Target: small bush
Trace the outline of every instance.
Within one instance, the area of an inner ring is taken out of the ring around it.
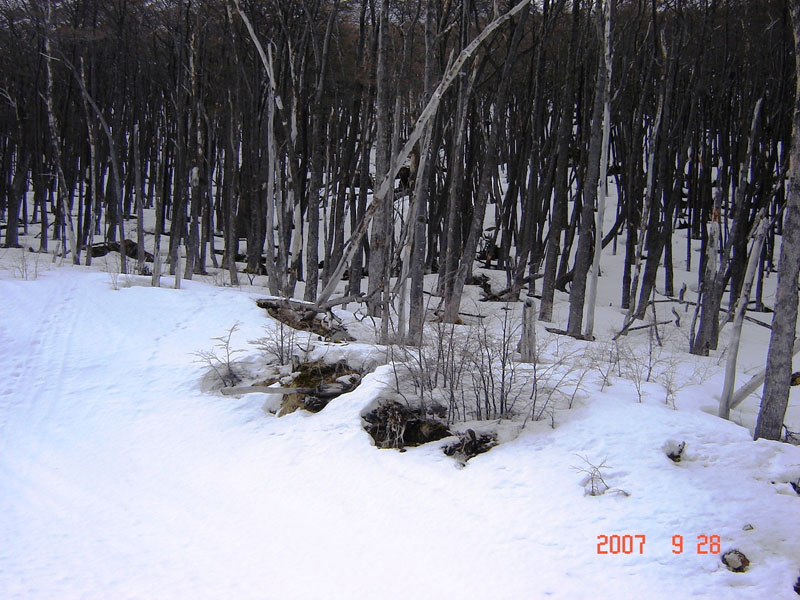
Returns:
[[[265,336],[249,342],[255,345],[265,356],[270,362],[274,362],[280,365],[285,365],[290,363],[293,356],[297,354],[299,350],[298,337],[298,331],[279,320],[276,327],[266,326],[264,328]]]
[[[601,496],[608,492],[618,493],[629,497],[629,493],[621,489],[615,488],[611,488],[606,481],[603,469],[611,468],[606,463],[606,458],[600,464],[596,465],[589,461],[588,457],[582,456],[581,458],[584,462],[586,466],[571,467],[575,470],[585,475],[582,484],[586,495],[593,496]]]
[[[233,350],[231,347],[231,339],[233,335],[239,328],[239,321],[231,326],[226,335],[212,338],[215,342],[214,347],[216,349],[200,351],[193,353],[197,358],[195,362],[200,362],[208,365],[216,374],[225,387],[233,387],[242,380],[234,368],[234,356],[244,351],[240,350]]]

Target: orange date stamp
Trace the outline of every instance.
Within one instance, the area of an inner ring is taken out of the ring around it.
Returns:
[[[597,535],[597,555],[622,554],[628,555],[637,554],[641,555],[645,553],[646,536],[642,534],[615,535]],[[721,540],[719,535],[708,535],[702,534],[696,536],[694,547],[695,553],[699,555],[714,554],[719,554],[721,550]],[[684,535],[673,535],[671,541],[673,554],[683,554],[685,550],[690,552],[691,545],[685,545]]]

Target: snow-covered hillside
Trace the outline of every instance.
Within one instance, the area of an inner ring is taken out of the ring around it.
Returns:
[[[753,439],[747,427],[712,416],[721,379],[713,357],[710,379],[678,391],[673,407],[655,387],[646,388],[642,403],[633,384],[619,377],[602,390],[599,375],[589,373],[573,409],[560,408],[553,421],[529,422],[514,438],[460,467],[434,443],[401,452],[377,449],[362,427],[361,412],[393,384],[388,367],[380,366],[354,391],[338,398],[317,415],[299,411],[279,419],[263,410],[266,394],[225,397],[209,388],[207,368],[194,355],[239,321],[233,344],[242,363],[255,367],[264,359],[250,341],[275,324],[253,301],[265,293],[257,287],[224,288],[201,282],[184,282],[181,289],[151,288],[146,278],[130,277],[113,285],[110,275],[81,267],[41,265],[35,281],[13,276],[19,250],[6,250],[0,258],[6,267],[0,278],[0,597],[9,599],[296,598],[441,598],[578,599],[659,598],[774,599],[798,597],[791,588],[800,573],[800,498],[788,482],[800,479],[800,447]],[[729,572],[716,555],[697,552],[715,549],[717,535],[721,551],[738,548],[752,561],[746,573]],[[605,462],[600,472],[612,490],[596,498],[585,493],[586,469]],[[681,461],[673,464],[662,448],[669,439],[687,443]],[[351,352],[364,355],[371,347],[350,344]]]

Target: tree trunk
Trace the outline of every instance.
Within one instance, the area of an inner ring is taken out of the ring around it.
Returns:
[[[381,0],[379,16],[376,83],[377,87],[376,108],[377,129],[376,146],[376,186],[383,187],[385,181],[389,181],[389,189],[376,208],[370,236],[370,251],[368,271],[369,278],[367,302],[370,316],[380,316],[384,289],[388,284],[385,273],[390,241],[386,239],[387,223],[392,214],[394,195],[394,174],[388,173],[391,129],[389,105],[388,56],[388,15],[389,7],[388,0]]]
[[[18,147],[17,151],[15,172],[10,186],[8,192],[7,215],[7,226],[4,247],[9,248],[16,248],[20,247],[19,240],[19,217],[20,207],[23,197],[26,182],[31,162],[31,154]]]
[[[573,97],[573,80],[579,42],[580,0],[573,0],[573,18],[566,77],[561,103],[561,114],[558,132],[558,148],[556,160],[555,195],[547,241],[539,319],[548,322],[552,321],[553,308],[558,261],[560,255],[561,237],[567,226],[567,209],[569,194],[569,148],[572,135],[574,102]]]
[[[274,71],[272,67],[272,53],[270,48],[268,56],[268,75],[270,79],[267,89],[267,105],[266,136],[267,156],[266,213],[265,247],[266,253],[266,267],[268,278],[268,284],[271,294],[276,295],[284,293],[286,278],[282,248],[275,254],[275,244],[276,200],[278,196],[276,192],[276,169],[278,164],[275,134],[276,84],[274,80]],[[282,227],[283,220],[281,210],[278,210],[277,226]]]
[[[733,332],[728,346],[724,384],[721,396],[718,415],[723,418],[728,419],[730,415],[730,404],[734,389],[737,360],[741,336],[742,327],[749,300],[756,269],[760,261],[762,247],[769,225],[765,217],[765,211],[762,210],[758,218],[756,231],[749,257],[742,292],[734,309],[735,315],[733,323]]]
[[[145,253],[144,220],[144,201],[142,185],[142,167],[141,162],[139,125],[137,122],[134,127],[132,140],[134,163],[133,167],[134,175],[135,196],[137,209],[137,253],[138,273],[143,274],[145,270]]]
[[[452,142],[450,168],[451,176],[447,199],[447,209],[445,221],[445,239],[444,256],[440,264],[439,285],[440,293],[445,297],[451,297],[461,249],[461,231],[462,231],[460,206],[462,198],[464,183],[464,153],[464,140],[466,132],[468,111],[467,103],[472,91],[476,73],[474,70],[467,83],[462,83],[458,90],[458,98],[456,102],[455,125],[456,129]]]
[[[516,59],[518,47],[522,38],[530,8],[527,3],[522,10],[511,41],[494,102],[496,108],[481,172],[473,210],[472,221],[450,295],[445,297],[443,321],[453,323],[457,320],[463,289],[475,259],[478,241],[483,233],[485,210],[493,179],[497,177],[499,137],[505,117],[509,88],[511,81],[511,69]]]
[[[605,212],[606,199],[608,195],[608,166],[609,144],[611,121],[611,85],[613,58],[611,43],[612,29],[616,0],[607,0],[603,5],[603,67],[605,71],[605,76],[603,90],[603,126],[600,165],[600,184],[595,226],[595,243],[593,261],[587,284],[585,337],[588,341],[593,339],[593,331],[598,280],[600,271],[600,256],[602,251],[603,233],[603,223]]]
[[[789,397],[789,390],[792,371],[792,349],[796,333],[798,306],[798,273],[800,269],[800,105],[796,100],[794,105],[788,190],[783,225],[783,230],[778,271],[778,283],[766,369],[766,377],[754,437],[778,440],[780,436]],[[796,98],[800,98],[800,0],[791,0],[790,5],[795,46]]]
[[[598,193],[598,185],[601,167],[601,159],[604,154],[603,147],[603,124],[606,101],[607,69],[604,58],[599,58],[597,64],[595,94],[591,119],[591,127],[587,166],[583,186],[583,201],[581,215],[580,232],[573,276],[569,297],[569,316],[567,330],[568,335],[578,338],[582,336],[582,330],[587,276],[592,262],[594,211]],[[600,7],[598,4],[597,31],[602,31]],[[602,244],[602,223],[594,236]]]
[[[197,270],[197,264],[199,257],[200,235],[200,221],[203,202],[205,172],[204,140],[203,133],[198,75],[199,65],[198,39],[197,31],[193,30],[191,36],[189,58],[189,82],[191,98],[191,107],[190,112],[191,126],[189,135],[190,141],[190,146],[193,150],[192,165],[189,173],[190,187],[190,218],[186,251],[186,263],[184,273],[184,278],[190,281]]]
[[[53,152],[53,158],[57,171],[58,184],[59,188],[58,194],[61,216],[65,219],[72,257],[73,264],[79,264],[79,256],[71,214],[67,211],[66,202],[67,193],[65,177],[61,165],[61,153],[58,123],[53,100],[53,75],[52,68],[53,56],[49,28],[52,24],[51,20],[52,16],[53,2],[49,0],[48,5],[47,24],[48,30],[45,36],[46,68],[47,79],[46,84],[46,95],[49,130]],[[45,207],[43,206],[43,220],[42,239],[46,239],[46,230],[44,226],[44,219]],[[124,261],[124,253],[121,253],[121,261]]]
[[[228,271],[231,285],[238,285],[238,272],[236,264],[236,255],[238,251],[238,237],[236,229],[236,224],[238,188],[238,171],[237,166],[239,161],[238,144],[240,128],[237,109],[234,103],[233,96],[229,91],[228,100],[228,125],[226,130],[223,163],[223,230],[224,242],[223,265]]]
[[[367,208],[361,221],[351,235],[349,246],[333,273],[330,281],[321,292],[317,300],[318,306],[328,302],[343,272],[351,260],[368,228],[369,224],[380,205],[384,203],[394,183],[394,178],[420,138],[429,120],[434,117],[444,93],[453,83],[465,63],[487,39],[504,23],[529,5],[531,0],[522,0],[507,12],[491,21],[473,41],[461,51],[458,57],[447,69],[432,96],[420,115],[407,141],[390,163],[390,171],[384,181],[375,192],[373,201]]]
[[[308,239],[306,241],[306,280],[304,299],[308,301],[316,300],[319,277],[319,241],[320,195],[324,165],[325,131],[324,131],[326,119],[322,105],[328,54],[328,48],[333,26],[338,10],[339,1],[335,0],[328,19],[321,51],[315,47],[315,52],[318,62],[316,87],[311,108],[312,135],[311,140],[311,171],[307,194]],[[314,25],[309,23],[310,28]]]

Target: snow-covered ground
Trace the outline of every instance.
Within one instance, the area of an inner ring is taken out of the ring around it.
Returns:
[[[242,364],[255,369],[264,358],[250,342],[275,324],[253,301],[267,292],[255,286],[219,287],[203,281],[183,282],[181,290],[149,287],[149,278],[117,276],[83,267],[51,265],[46,254],[25,280],[19,250],[0,251],[0,599],[276,599],[443,598],[576,599],[663,598],[766,599],[797,598],[792,586],[800,574],[800,497],[787,482],[800,480],[800,447],[751,438],[758,398],[748,400],[729,422],[713,416],[722,382],[718,356],[700,360],[675,350],[669,366],[681,375],[674,402],[666,403],[663,385],[644,383],[642,403],[634,383],[616,375],[605,388],[597,371],[589,372],[573,408],[560,407],[553,421],[529,422],[515,437],[460,467],[434,443],[400,452],[376,449],[362,426],[361,413],[393,384],[388,367],[380,366],[355,391],[340,397],[318,414],[298,412],[279,418],[263,410],[266,394],[225,397],[210,388],[208,369],[195,356],[239,321],[233,343]],[[611,256],[599,300],[597,335],[605,338],[620,322]],[[747,324],[739,380],[762,365],[769,331]],[[711,536],[719,536],[720,550],[739,548],[751,561],[747,573],[732,573],[721,563]],[[588,464],[598,465],[610,491],[596,498],[585,493]],[[686,443],[682,461],[673,464],[662,449],[669,439]],[[349,344],[330,351],[364,356],[372,347]],[[794,392],[790,414],[793,430],[800,429]],[[701,365],[706,378],[683,386]],[[563,321],[566,296],[560,296],[556,312]],[[683,553],[674,554],[676,536],[683,536]]]

